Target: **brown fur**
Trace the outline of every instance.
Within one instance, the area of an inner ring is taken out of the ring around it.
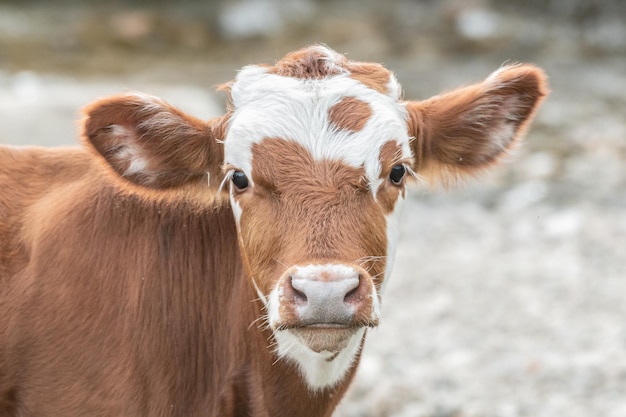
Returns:
[[[389,141],[382,146],[379,157],[381,168],[380,178],[384,180],[377,191],[377,200],[386,215],[392,212],[399,195],[405,196],[405,188],[391,183],[389,176],[391,169],[396,165],[403,162],[408,164],[412,161],[405,161],[401,160],[401,146],[395,141]],[[408,176],[408,172],[402,182],[406,182]]]
[[[159,99],[155,97],[127,94],[104,99],[85,109],[84,136],[92,139],[86,143],[95,147],[99,154],[107,157],[107,165],[111,166],[117,174],[126,177],[132,182],[148,188],[165,189],[175,187],[185,183],[194,182],[206,183],[207,172],[215,178],[221,177],[221,162],[223,158],[223,148],[215,140],[216,136],[212,126],[220,126],[216,123],[208,124],[183,113]],[[140,173],[124,175],[130,164],[125,151],[132,151],[140,148],[141,157],[147,162],[147,167]],[[118,135],[113,126],[126,130]]]
[[[289,265],[333,262],[360,265],[380,290],[386,261],[372,261],[387,254],[385,218],[404,189],[388,181],[389,170],[398,162],[398,144],[391,139],[380,151],[382,184],[375,202],[362,168],[353,168],[339,161],[315,161],[301,145],[278,138],[268,138],[253,146],[253,185],[234,197],[243,209],[239,237],[228,202],[216,193],[222,177],[223,147],[229,114],[207,123],[184,114],[155,97],[127,94],[104,99],[86,108],[84,149],[0,148],[0,417],[61,416],[185,416],[330,416],[354,375],[355,367],[334,387],[311,392],[295,366],[275,356],[271,331],[258,321],[264,309],[250,281],[252,275],[266,295]],[[514,66],[485,82],[421,102],[405,102],[415,168],[419,174],[434,181],[477,172],[493,164],[520,138],[547,91],[544,73],[532,66]],[[318,48],[306,48],[289,55],[269,70],[279,75],[302,78],[322,78],[346,71],[372,89],[385,93],[391,74],[378,64],[354,64],[340,57],[329,67]],[[334,125],[350,130],[359,129],[366,112],[362,106],[353,111],[334,109]]]
[[[380,64],[372,63],[351,63],[348,67],[350,73],[350,77],[360,82],[370,88],[384,94],[388,94],[388,84],[391,78],[391,73]]]
[[[362,130],[368,121],[372,114],[372,110],[369,104],[354,97],[344,97],[342,100],[330,108],[328,118],[329,116],[329,121],[336,130],[343,130],[351,132],[358,132]]]
[[[279,61],[273,67],[269,67],[267,72],[287,77],[307,79],[318,79],[340,74],[338,70],[333,68],[329,68],[327,64],[328,57],[315,46],[302,49],[288,54]],[[338,64],[341,68],[346,65],[347,61],[345,58]]]
[[[328,65],[329,57],[319,49],[319,45],[313,45],[287,54],[273,66],[261,64],[271,74],[302,79],[321,79],[339,75],[345,72],[352,78],[372,89],[384,94],[388,94],[388,84],[393,74],[380,64],[348,61],[345,57],[339,55],[332,66]],[[229,92],[231,83],[227,83],[220,86],[221,91]]]
[[[277,360],[268,346],[270,333],[252,324],[261,313],[257,297],[246,280],[238,253],[236,232],[229,206],[200,209],[182,199],[177,203],[154,201],[128,194],[108,181],[108,175],[82,150],[0,149],[0,215],[0,307],[0,416],[20,415],[77,416],[188,416],[199,415],[312,416],[329,415],[352,377],[352,373],[335,389],[311,394],[292,365]]]
[[[253,176],[254,186],[236,197],[243,210],[241,221],[241,234],[244,245],[242,251],[249,271],[265,294],[269,293],[276,281],[285,272],[286,266],[325,262],[329,260],[357,265],[363,257],[384,256],[387,247],[385,221],[381,210],[368,189],[363,169],[354,168],[337,161],[315,161],[306,149],[297,143],[280,139],[269,138],[253,146]],[[384,262],[361,264],[373,276],[381,275],[384,270]]]

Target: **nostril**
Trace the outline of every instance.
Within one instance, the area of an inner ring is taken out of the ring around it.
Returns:
[[[291,277],[291,288],[293,291],[294,300],[297,302],[301,303],[305,303],[309,300],[308,299],[306,295],[305,292],[300,289],[298,289],[294,283],[294,279],[295,278]]]
[[[305,293],[296,289],[294,289],[294,298],[297,300],[295,301],[306,302],[308,301],[307,297]]]
[[[350,291],[346,294],[344,298],[344,302],[348,303],[351,302],[355,301],[355,300],[357,297],[358,287]]]
[[[355,302],[359,300],[360,296],[360,291],[359,291],[361,287],[362,278],[359,274],[358,280],[355,282],[355,286],[346,293],[344,297],[344,302],[347,303]]]

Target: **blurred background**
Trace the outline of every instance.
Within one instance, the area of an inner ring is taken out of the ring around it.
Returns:
[[[323,42],[352,59],[381,62],[396,73],[409,99],[424,98],[483,78],[506,62],[533,62],[547,70],[552,90],[522,146],[502,167],[458,190],[414,190],[408,201],[394,275],[385,295],[383,325],[370,332],[357,378],[335,415],[339,417],[381,416],[410,417],[626,417],[626,2],[619,0],[443,0],[358,0],[120,1],[50,1],[0,0],[0,144],[75,145],[79,108],[99,97],[126,90],[139,90],[159,95],[195,116],[207,119],[223,113],[224,97],[213,92],[214,86],[231,79],[239,67],[251,63],[271,63],[287,52],[315,42]]]

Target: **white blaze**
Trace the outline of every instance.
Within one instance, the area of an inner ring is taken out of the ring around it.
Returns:
[[[398,103],[396,98],[377,92],[344,74],[321,79],[299,79],[270,74],[263,67],[249,66],[241,71],[232,87],[231,93],[235,110],[229,122],[228,132],[225,141],[225,162],[250,175],[251,171],[252,145],[266,138],[279,138],[297,142],[310,152],[315,160],[340,160],[350,166],[358,168],[363,167],[373,188],[379,180],[380,168],[379,156],[381,147],[392,139],[402,144],[402,158],[410,158],[411,154],[405,118],[406,114],[403,105]],[[360,132],[336,131],[328,121],[329,109],[345,97],[354,97],[369,104],[372,111],[371,117]]]

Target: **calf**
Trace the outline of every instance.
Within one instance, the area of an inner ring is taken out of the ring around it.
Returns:
[[[85,108],[82,149],[0,148],[0,416],[330,416],[353,377],[367,329],[379,325],[382,292],[389,277],[407,184],[412,179],[444,183],[475,174],[496,163],[521,137],[547,90],[544,72],[531,65],[504,66],[485,81],[419,102],[402,100],[400,87],[393,74],[378,64],[352,62],[324,46],[314,46],[289,54],[273,66],[247,65],[225,89],[230,97],[225,116],[206,122],[185,114],[156,97],[140,94],[123,94],[100,100]]]

